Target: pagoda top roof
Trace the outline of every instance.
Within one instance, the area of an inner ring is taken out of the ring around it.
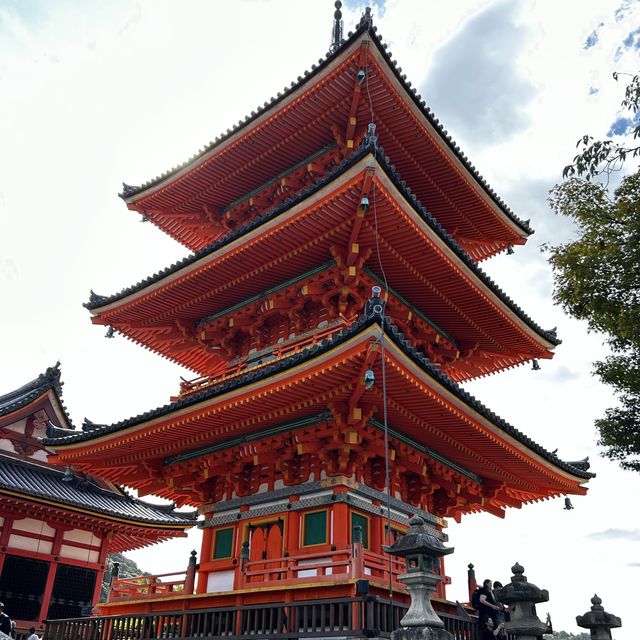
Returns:
[[[191,407],[271,377],[298,366],[343,344],[375,325],[409,358],[428,376],[468,407],[475,411],[505,434],[514,439],[555,467],[577,478],[588,479],[595,475],[587,470],[584,463],[573,464],[562,460],[554,453],[550,452],[504,420],[444,374],[411,345],[392,320],[376,309],[376,305],[369,303],[365,312],[355,323],[316,345],[282,359],[272,364],[268,364],[160,407],[110,425],[101,425],[92,430],[42,440],[57,452],[64,447],[104,439],[125,430]]]
[[[369,140],[325,176],[276,207],[248,221],[210,244],[151,276],[114,294],[107,296],[99,295],[91,291],[90,300],[83,305],[88,309],[95,312],[140,292],[170,276],[190,267],[200,260],[212,254],[246,234],[278,216],[309,197],[327,185],[369,155],[373,156],[395,186],[425,222],[433,230],[479,279],[485,285],[514,313],[532,330],[552,345],[557,345],[561,342],[557,337],[555,330],[544,330],[528,316],[478,265],[422,204],[406,185],[382,148],[373,141]]]
[[[166,507],[150,504],[138,499],[133,498],[121,490],[102,486],[91,478],[80,475],[68,479],[66,472],[43,463],[38,463],[0,454],[0,494],[6,493],[37,501],[41,500],[58,505],[96,514],[107,518],[141,525],[158,526],[183,529],[194,526],[197,512],[174,513],[173,506]]]
[[[490,201],[495,209],[503,214],[507,220],[517,228],[520,235],[524,237],[534,232],[527,221],[520,219],[497,194],[462,151],[406,77],[377,33],[377,27],[373,25],[370,13],[366,13],[347,38],[333,51],[328,53],[295,81],[224,133],[213,140],[185,162],[138,186],[134,186],[123,183],[123,191],[119,194],[131,209],[143,211],[149,202],[150,210],[154,206],[149,197],[155,204],[157,191],[173,188],[173,184],[181,183],[193,173],[205,168],[230,144],[234,144],[246,133],[252,130],[267,113],[275,111],[330,68],[336,64],[341,55],[364,36],[372,42],[417,111],[433,130],[439,143],[457,162],[456,171],[466,174],[464,180],[477,185],[477,191]],[[182,242],[190,246],[184,238],[175,236]],[[234,197],[241,197],[243,193],[236,193]]]
[[[8,416],[29,405],[41,397],[49,392],[53,393],[64,422],[66,427],[72,427],[71,420],[62,401],[62,387],[60,362],[57,362],[53,367],[49,367],[35,379],[14,390],[0,396],[0,417]]]

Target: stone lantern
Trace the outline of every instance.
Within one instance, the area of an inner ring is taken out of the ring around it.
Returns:
[[[513,575],[510,583],[494,591],[496,601],[509,605],[511,610],[510,617],[510,622],[505,623],[505,628],[508,634],[513,634],[524,640],[535,640],[544,634],[552,632],[551,625],[543,623],[537,616],[535,604],[549,601],[549,595],[547,590],[538,588],[535,584],[529,582],[524,574],[524,568],[517,563],[512,568]]]
[[[602,605],[602,601],[596,594],[591,600],[592,605],[591,610],[581,616],[577,616],[576,619],[578,626],[589,629],[592,640],[612,640],[611,628],[621,628],[621,619],[605,611]]]
[[[454,636],[444,629],[444,623],[435,612],[431,603],[431,597],[436,588],[437,583],[442,579],[436,572],[440,557],[452,553],[454,549],[445,547],[434,529],[428,528],[423,519],[417,516],[410,520],[410,527],[407,533],[396,540],[392,546],[382,548],[389,554],[404,558],[406,562],[406,573],[398,577],[401,582],[405,584],[411,598],[410,608],[400,622],[401,628],[391,634],[392,640],[452,640]]]

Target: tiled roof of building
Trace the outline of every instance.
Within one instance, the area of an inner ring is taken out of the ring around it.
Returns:
[[[123,184],[122,198],[128,199],[147,190],[179,172],[189,165],[211,152],[214,148],[249,125],[263,114],[286,99],[338,57],[347,48],[366,32],[391,68],[394,74],[424,116],[446,144],[498,207],[515,223],[528,234],[534,233],[528,222],[520,219],[505,203],[490,186],[444,128],[424,100],[406,77],[377,32],[377,27],[373,25],[371,13],[367,10],[353,32],[349,32],[346,39],[333,52],[329,52],[294,82],[248,115],[235,126],[216,138],[186,161],[139,186]]]
[[[138,292],[206,256],[210,255],[231,242],[279,215],[315,193],[358,162],[368,154],[374,155],[381,167],[416,211],[429,226],[456,254],[481,281],[524,322],[539,335],[552,344],[556,345],[560,343],[554,330],[544,330],[527,315],[514,301],[510,299],[459,245],[453,237],[449,234],[417,199],[397,172],[382,148],[376,146],[375,142],[369,141],[343,161],[328,174],[283,203],[250,220],[207,246],[145,279],[110,296],[102,296],[91,292],[90,300],[84,306],[91,310],[96,309]]]
[[[62,387],[64,383],[61,380],[60,362],[58,362],[52,367],[47,368],[45,372],[41,374],[35,379],[13,391],[7,393],[0,396],[0,417],[8,415],[28,405],[50,390],[54,392],[60,407],[64,414],[68,426],[72,424],[62,401]]]
[[[14,495],[18,494],[27,499],[43,500],[56,503],[62,506],[72,507],[141,524],[192,527],[197,516],[196,512],[176,513],[166,507],[151,505],[131,497],[125,493],[105,488],[97,484],[90,478],[74,475],[70,477],[62,471],[52,467],[8,456],[0,455],[0,493],[7,491]]]
[[[341,344],[376,323],[383,328],[385,335],[391,340],[429,376],[462,401],[497,427],[555,466],[577,477],[586,479],[595,476],[584,468],[583,464],[575,466],[564,461],[538,444],[493,412],[442,372],[419,352],[412,345],[390,319],[375,309],[375,305],[369,303],[365,312],[358,321],[318,344],[283,359],[275,363],[249,372],[163,406],[144,413],[110,425],[99,426],[95,430],[71,434],[58,438],[49,438],[43,441],[48,445],[57,446],[89,441],[158,418],[211,399],[263,379],[268,378],[288,369],[293,368]]]

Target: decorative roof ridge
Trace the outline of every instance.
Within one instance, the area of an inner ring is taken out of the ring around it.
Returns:
[[[378,27],[374,25],[370,7],[366,8],[354,31],[349,31],[346,40],[341,40],[339,46],[327,52],[324,58],[320,58],[317,65],[311,64],[311,71],[307,70],[287,87],[253,111],[236,125],[217,137],[199,151],[180,164],[145,182],[139,186],[132,186],[123,182],[123,190],[118,196],[125,200],[161,183],[165,179],[177,173],[205,155],[283,100],[290,94],[296,91],[324,68],[362,35],[367,31],[402,86],[425,117],[447,145],[485,192],[505,214],[513,222],[529,235],[534,233],[527,220],[520,219],[487,182],[435,116],[422,97],[407,79],[397,61],[393,59],[387,45],[377,33]]]
[[[58,361],[51,367],[49,367],[35,379],[12,391],[6,393],[0,396],[0,416],[8,415],[26,406],[48,391],[53,391],[64,416],[67,424],[73,428],[73,424],[62,399],[62,388],[64,383],[61,379],[61,374],[60,361]]]
[[[79,433],[56,439],[48,439],[42,442],[48,446],[62,445],[89,440],[106,435],[197,404],[241,387],[269,377],[289,368],[294,367],[333,348],[374,324],[378,324],[384,333],[410,358],[420,366],[422,370],[482,416],[501,429],[518,440],[556,466],[572,474],[587,479],[595,475],[565,462],[535,442],[494,413],[445,374],[418,351],[393,322],[391,318],[384,315],[384,306],[380,298],[374,297],[368,301],[363,314],[351,326],[336,332],[329,338],[280,360],[218,384],[157,408],[88,433]]]
[[[27,392],[36,390],[43,391],[50,388],[55,389],[57,393],[61,393],[61,388],[63,384],[60,379],[60,363],[58,360],[53,367],[49,367],[36,378],[16,389],[7,393],[0,395],[0,404],[16,396],[20,396]]]
[[[16,457],[4,454],[6,452],[0,452],[0,461],[5,460],[23,467],[29,468],[36,467],[46,473],[53,477],[64,476],[66,473],[66,468],[60,468],[48,462],[31,458]],[[111,489],[108,485],[98,484],[103,482],[87,474],[81,474],[73,478],[77,480],[81,478],[91,485],[96,490],[107,495],[120,496],[125,496],[132,501],[134,499],[125,492],[121,491],[118,486],[118,491]],[[70,431],[68,430],[58,429],[61,431]],[[66,435],[74,435],[71,432]]]
[[[117,501],[125,502],[131,505],[140,505],[155,513],[157,519],[151,519],[147,516],[137,516],[118,511],[118,515],[124,519],[155,524],[179,525],[190,526],[195,518],[191,512],[181,513],[176,513],[129,496],[126,492],[116,491],[107,487],[97,484],[91,476],[74,477],[75,483],[64,480],[66,472],[43,463],[38,464],[31,461],[0,454],[0,463],[29,470],[33,473],[38,473],[42,481],[27,489],[23,487],[12,484],[4,474],[0,475],[0,487],[29,496],[44,498],[55,501],[61,504],[68,504],[84,508],[89,508],[98,513],[111,514],[115,513],[103,504],[89,504],[73,498],[73,495],[53,495],[46,492],[47,481],[55,481],[59,478],[67,494],[77,491],[79,495],[101,495]]]
[[[62,437],[66,435],[72,435],[78,432],[74,429],[68,429],[55,426],[50,420],[47,421],[45,433],[47,438],[52,437]]]
[[[139,291],[205,256],[210,254],[302,201],[329,183],[338,175],[352,167],[369,153],[373,155],[398,189],[413,208],[436,234],[442,239],[477,277],[512,311],[535,332],[547,341],[555,346],[561,343],[554,330],[548,331],[543,329],[493,281],[422,204],[408,186],[402,179],[382,147],[378,146],[373,129],[365,138],[363,145],[325,175],[280,204],[239,226],[207,246],[141,281],[109,297],[100,296],[99,305],[91,302],[83,304],[89,309],[94,309]]]

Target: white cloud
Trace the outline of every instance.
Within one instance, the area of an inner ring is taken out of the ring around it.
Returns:
[[[85,3],[5,2],[0,9],[0,284],[2,299],[0,393],[15,388],[62,359],[65,401],[76,424],[86,415],[98,422],[112,422],[165,403],[177,389],[180,369],[123,339],[105,340],[103,327],[93,327],[82,304],[91,288],[108,295],[177,260],[185,251],[150,225],[141,225],[115,195],[122,180],[136,184],[179,163],[296,78],[328,49],[333,8],[326,0],[298,2],[133,2]],[[605,353],[600,336],[587,335],[583,324],[570,320],[551,304],[551,279],[537,244],[566,237],[571,229],[545,209],[546,192],[574,153],[575,140],[585,132],[605,133],[619,105],[621,87],[609,79],[616,48],[637,22],[632,15],[617,23],[613,16],[619,3],[604,1],[531,2],[508,6],[483,0],[435,4],[417,0],[389,0],[375,23],[414,86],[423,86],[428,71],[439,82],[424,96],[495,189],[538,229],[527,246],[482,266],[543,327],[557,326],[563,344],[538,373],[523,367],[467,385],[476,396],[532,438],[572,460],[589,455],[597,475],[586,497],[574,499],[575,511],[563,512],[561,501],[551,501],[511,511],[504,522],[489,516],[470,517],[451,527],[450,597],[464,599],[466,563],[475,561],[479,574],[505,578],[515,559],[524,563],[531,580],[551,591],[550,609],[559,628],[574,629],[573,616],[584,611],[593,592],[605,584],[612,611],[627,619],[636,608],[633,577],[618,570],[629,562],[620,545],[603,545],[585,535],[601,522],[620,531],[640,531],[637,509],[627,499],[640,493],[640,478],[598,457],[593,421],[611,401],[610,393],[589,375],[592,361]],[[135,554],[143,566],[159,572],[182,568],[198,541],[196,532],[187,540]],[[598,46],[585,51],[581,45],[601,21]],[[344,8],[347,31],[358,17],[359,9]],[[592,555],[598,546],[598,572],[582,559]],[[631,640],[631,626],[617,632],[617,640]],[[600,90],[588,97],[589,86]]]

